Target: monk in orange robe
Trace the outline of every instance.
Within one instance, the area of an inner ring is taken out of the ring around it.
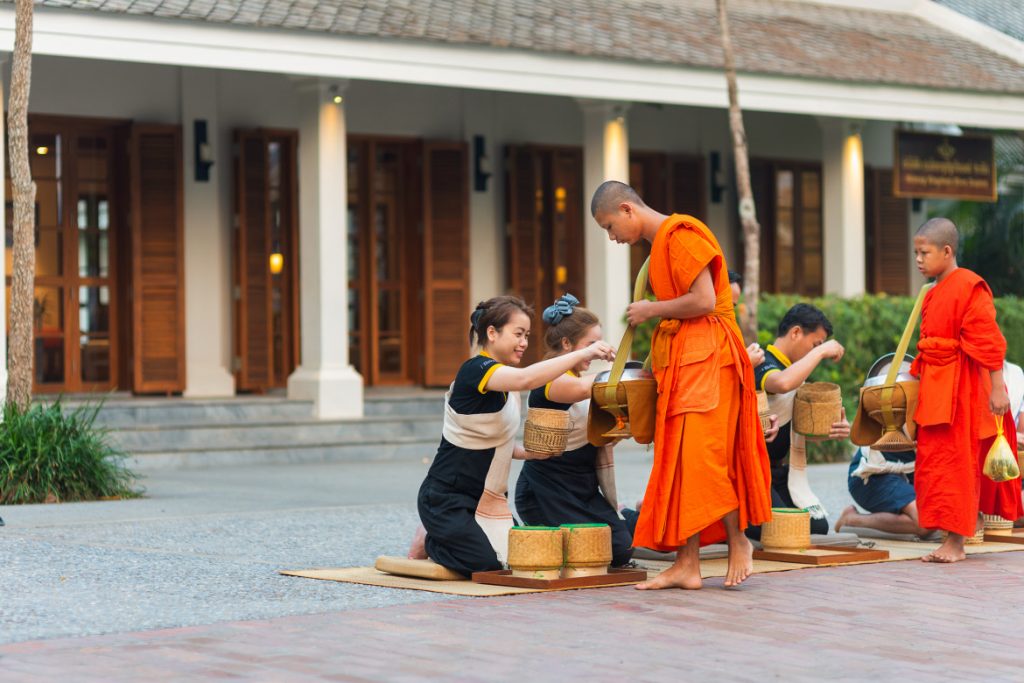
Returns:
[[[958,267],[956,259],[959,237],[955,224],[944,218],[935,218],[923,224],[914,237],[914,253],[919,272],[937,282],[924,298],[918,352],[911,371],[921,382],[915,416],[918,427],[915,485],[921,527],[948,531],[943,545],[922,559],[928,562],[955,562],[965,559],[964,541],[979,528],[979,511],[1014,520],[1022,515],[1020,478],[996,484],[982,474],[983,461],[996,430],[996,419],[1005,421],[1007,441],[1016,441],[1003,374],[1006,342],[997,324],[992,292],[983,279],[972,271]]]
[[[658,385],[654,463],[634,536],[634,545],[678,553],[673,567],[637,587],[641,589],[670,588],[700,589],[699,546],[727,540],[730,552],[725,586],[739,586],[752,572],[752,547],[742,530],[771,519],[770,466],[756,405],[753,369],[736,322],[726,263],[717,239],[701,221],[685,215],[666,216],[647,206],[630,186],[610,180],[599,187],[591,202],[592,215],[613,241],[632,244],[644,238],[652,243],[649,272],[652,289],[658,300],[633,302],[626,311],[630,326],[655,317],[662,318],[652,340],[652,366]]]

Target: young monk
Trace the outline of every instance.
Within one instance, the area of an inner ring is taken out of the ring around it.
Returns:
[[[647,206],[630,186],[612,180],[602,184],[592,197],[591,212],[598,224],[615,242],[633,244],[642,239],[651,241],[650,282],[657,301],[636,301],[627,308],[627,322],[633,326],[655,317],[661,318],[652,341],[652,368],[659,386],[654,447],[654,464],[634,536],[634,545],[678,553],[673,566],[637,588],[701,588],[699,546],[728,540],[729,551],[726,587],[737,586],[747,579],[752,570],[752,545],[742,531],[749,525],[765,523],[771,515],[770,470],[758,413],[751,363],[734,316],[725,260],[714,234],[698,219],[680,214],[667,216]]]
[[[599,339],[584,348],[522,368],[517,368],[529,343],[532,310],[519,298],[501,295],[478,304],[471,317],[470,344],[480,343],[480,353],[463,363],[445,398],[445,416],[440,445],[418,494],[418,508],[421,524],[408,555],[414,559],[428,559],[468,577],[475,571],[501,570],[507,555],[507,534],[513,523],[506,495],[511,459],[535,458],[514,442],[520,423],[519,392],[542,386],[577,366],[595,359],[613,360],[615,350]]]
[[[983,459],[982,440],[996,434],[996,419],[1004,420],[1008,441],[1017,438],[1009,414],[1009,401],[1002,373],[1007,344],[997,324],[991,290],[981,277],[957,265],[958,232],[954,224],[946,218],[934,218],[922,225],[914,236],[914,258],[920,273],[936,282],[923,301],[918,352],[910,371],[921,380],[915,416],[918,442],[915,481],[921,527],[949,532],[941,546],[921,559],[927,562],[951,563],[965,559],[964,537],[973,535],[979,522],[979,510],[1013,520],[1021,516],[1020,480],[994,484],[982,474]],[[982,492],[992,486],[982,506]]]
[[[611,445],[598,448],[587,442],[587,418],[594,375],[582,377],[591,364],[587,359],[544,386],[534,389],[529,396],[529,407],[569,411],[571,430],[566,451],[558,456],[542,460],[531,460],[525,463],[517,482],[515,499],[517,515],[526,525],[553,526],[569,523],[604,523],[610,526],[612,534],[613,567],[628,564],[632,554],[632,529],[636,521],[636,511],[625,509],[618,513]],[[544,337],[548,358],[564,355],[587,347],[603,338],[599,318],[570,294],[566,294],[543,312],[543,319],[549,326]]]

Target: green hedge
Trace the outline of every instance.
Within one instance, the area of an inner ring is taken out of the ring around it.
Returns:
[[[794,295],[762,295],[759,308],[759,341],[763,347],[775,340],[779,321],[790,307],[799,302],[811,303],[821,309],[832,323],[835,337],[845,348],[845,355],[839,363],[824,361],[811,376],[811,381],[829,381],[841,385],[848,416],[852,422],[857,397],[867,371],[875,360],[886,353],[894,352],[913,305],[913,298],[881,295],[869,295],[852,299],[844,299],[837,297],[807,298]],[[1024,300],[1013,296],[996,299],[997,319],[1008,344],[1008,359],[1024,366]],[[832,461],[846,459],[852,449],[848,443],[827,442],[811,445],[808,456],[811,461]],[[633,349],[636,357],[643,358],[648,353],[653,325],[647,323],[638,330]],[[911,344],[912,354],[917,340],[916,332]]]

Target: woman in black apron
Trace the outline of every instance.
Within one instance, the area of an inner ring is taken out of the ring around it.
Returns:
[[[468,577],[475,571],[501,570],[507,554],[507,534],[513,523],[506,498],[510,460],[534,458],[514,441],[520,425],[519,392],[543,385],[574,367],[597,358],[612,360],[615,351],[604,342],[523,368],[517,367],[528,345],[532,310],[519,298],[504,295],[479,303],[471,318],[470,343],[479,343],[480,353],[463,363],[446,396],[444,424],[439,448],[418,494],[418,510],[422,524],[408,556],[418,559],[427,558]]]
[[[621,566],[629,562],[632,552],[632,532],[636,522],[636,511],[624,509],[620,515],[617,507],[610,445],[605,452],[587,442],[586,427],[593,377],[580,377],[589,367],[590,361],[585,359],[548,384],[530,391],[529,407],[569,411],[571,431],[565,453],[548,459],[528,461],[524,464],[516,486],[515,498],[517,515],[526,525],[551,526],[573,523],[607,523],[612,529],[613,566]],[[601,341],[602,334],[600,322],[594,313],[578,305],[578,299],[567,293],[544,311],[543,318],[548,325],[545,340],[549,358],[564,358]]]

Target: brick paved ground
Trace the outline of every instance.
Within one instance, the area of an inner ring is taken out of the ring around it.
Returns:
[[[743,589],[727,591],[716,578],[703,591],[644,593],[624,588],[480,599],[464,599],[144,632],[0,645],[0,680],[205,680],[210,679],[380,681],[452,680],[467,681],[629,681],[1020,680],[1020,609],[1024,602],[1024,552],[973,557],[960,565],[936,566],[907,562],[807,570],[756,576]]]

